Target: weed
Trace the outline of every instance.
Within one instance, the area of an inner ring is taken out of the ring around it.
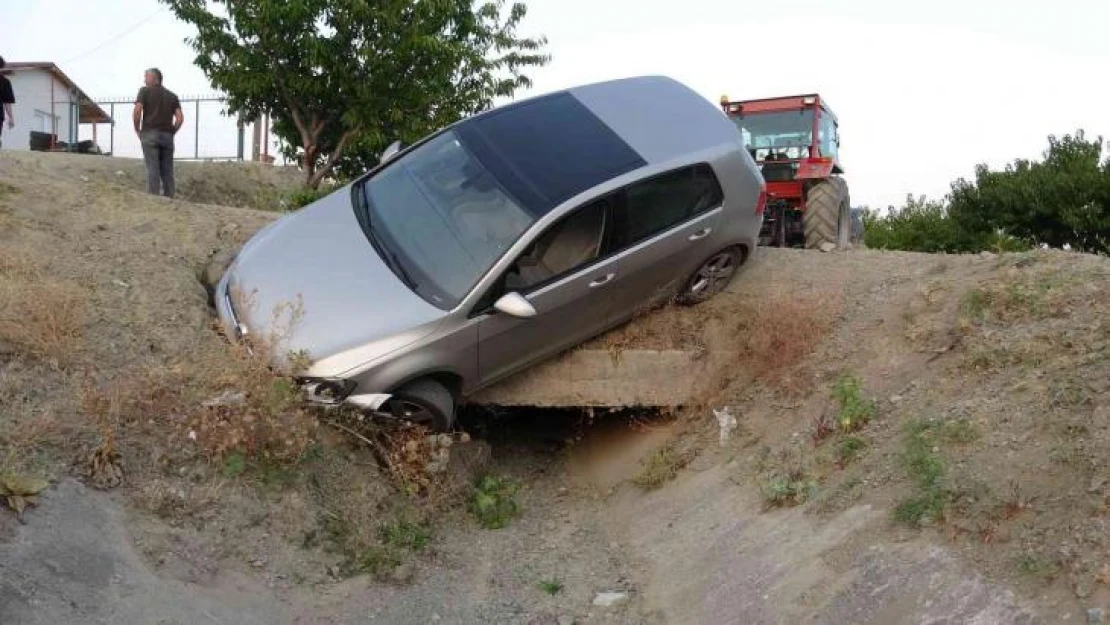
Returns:
[[[538,585],[541,590],[547,594],[553,596],[561,592],[564,587],[562,582],[556,579],[550,579],[546,580],[541,580]]]
[[[775,475],[765,484],[762,490],[765,504],[769,508],[793,506],[799,505],[811,498],[816,491],[816,482],[810,478],[803,472],[799,470],[795,470],[786,475]]]
[[[367,573],[378,579],[383,579],[404,562],[401,554],[395,549],[382,545],[372,545],[363,549],[341,566],[341,572],[347,576],[363,573]]]
[[[910,424],[907,430],[902,458],[907,474],[914,483],[917,491],[915,495],[900,502],[894,512],[894,518],[901,523],[917,526],[932,522],[943,521],[953,496],[945,485],[947,468],[935,445],[938,423],[930,421],[918,421]]]
[[[633,478],[633,483],[645,489],[656,489],[677,476],[678,472],[693,459],[694,454],[690,452],[680,452],[670,443],[666,443],[657,449],[643,462],[643,466],[639,473]]]
[[[516,501],[516,495],[519,490],[519,485],[507,478],[486,475],[479,480],[471,499],[471,510],[482,527],[489,529],[499,529],[507,526],[510,520],[519,514],[519,507]]]
[[[838,404],[837,425],[841,432],[854,432],[865,426],[876,414],[876,404],[874,400],[864,399],[861,394],[861,381],[853,374],[849,372],[843,374],[836,382],[833,389],[833,395]]]
[[[247,469],[247,458],[240,452],[236,451],[231,453],[225,458],[222,472],[225,478],[233,478],[242,474]]]
[[[826,410],[819,414],[814,420],[811,433],[811,437],[815,445],[818,444],[831,435],[836,431],[836,426],[830,413]]]
[[[428,546],[432,538],[432,528],[425,523],[413,523],[401,520],[390,523],[384,524],[379,527],[379,537],[387,546],[406,549],[417,552],[421,551]]]
[[[1053,576],[1059,571],[1060,565],[1059,563],[1043,556],[1031,553],[1025,553],[1018,557],[1015,562],[1016,566],[1021,573],[1031,576]]]
[[[844,467],[851,463],[866,446],[866,443],[860,438],[854,436],[850,436],[840,441],[837,445],[837,460],[840,467]]]
[[[960,311],[961,315],[970,320],[978,320],[982,318],[988,306],[988,296],[982,289],[973,289],[965,294],[961,302]]]
[[[948,443],[966,444],[976,441],[980,436],[980,432],[974,422],[966,418],[957,419],[945,422],[941,432],[941,437]]]

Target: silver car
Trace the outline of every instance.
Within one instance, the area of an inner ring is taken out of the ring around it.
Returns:
[[[762,179],[736,128],[715,105],[669,77],[639,77],[583,86],[514,103],[465,119],[400,151],[390,150],[376,169],[314,203],[267,226],[244,245],[216,288],[216,305],[224,330],[232,337],[281,335],[282,353],[302,352],[310,363],[302,380],[309,401],[354,406],[424,423],[436,430],[451,429],[459,401],[480,389],[598,335],[650,307],[670,301],[697,303],[721,291],[755,248],[766,198]]]

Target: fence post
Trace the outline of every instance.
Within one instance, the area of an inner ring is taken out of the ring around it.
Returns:
[[[115,157],[114,145],[115,125],[115,113],[114,108],[115,104],[114,102],[110,104],[110,115],[111,119],[110,130],[110,153]]]
[[[237,157],[240,161],[244,160],[245,138],[244,119],[242,115],[239,115],[238,119],[237,138],[238,139],[237,146]]]
[[[195,111],[194,120],[195,136],[194,159],[199,159],[199,122],[200,100],[199,97],[195,102]]]

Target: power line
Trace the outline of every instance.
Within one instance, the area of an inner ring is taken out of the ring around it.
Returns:
[[[116,42],[163,12],[166,8],[160,7],[149,15],[120,33],[106,40],[97,46],[73,57],[61,62],[63,64],[67,64],[80,59],[100,50]]]

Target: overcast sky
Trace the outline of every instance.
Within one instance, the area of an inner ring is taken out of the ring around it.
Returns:
[[[530,0],[524,32],[547,35],[552,62],[534,74],[536,94],[582,83],[641,74],[664,74],[679,79],[715,103],[722,94],[741,99],[817,91],[826,98],[840,119],[843,159],[855,204],[877,206],[900,203],[907,193],[943,196],[953,178],[971,175],[977,162],[999,166],[1017,157],[1038,158],[1049,134],[1065,134],[1084,127],[1090,135],[1110,135],[1110,3],[1106,0],[1058,0],[1020,7],[1012,0],[933,0],[913,3],[894,0],[688,0],[651,5],[643,0]],[[54,61],[92,97],[131,97],[140,85],[142,69],[154,65],[164,70],[167,86],[184,96],[212,92],[182,39],[191,33],[155,0],[3,0],[0,10],[0,54],[10,61]]]

